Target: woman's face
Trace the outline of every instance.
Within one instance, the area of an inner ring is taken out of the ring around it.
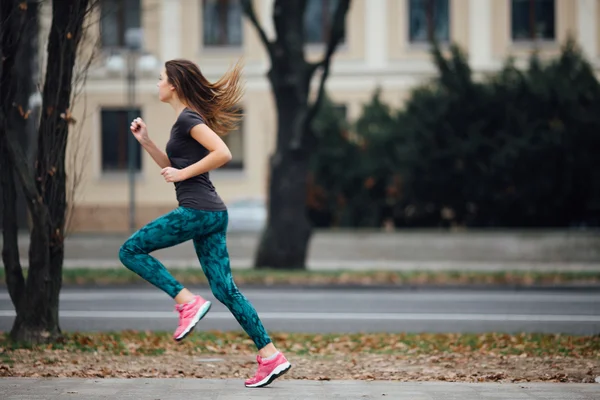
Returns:
[[[159,90],[158,94],[160,101],[165,102],[169,102],[173,95],[175,87],[168,81],[165,68],[164,67],[160,74],[159,80],[157,86]]]

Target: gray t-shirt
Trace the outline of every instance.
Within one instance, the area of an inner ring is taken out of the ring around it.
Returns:
[[[166,146],[166,153],[170,161],[173,168],[182,169],[187,167],[197,162],[208,155],[209,151],[191,136],[190,131],[196,125],[205,123],[201,116],[189,108],[185,108],[181,113],[172,127],[169,140]],[[180,206],[201,210],[219,211],[226,210],[226,206],[216,191],[209,177],[209,173],[206,172],[181,182],[175,182],[176,194],[177,199]]]

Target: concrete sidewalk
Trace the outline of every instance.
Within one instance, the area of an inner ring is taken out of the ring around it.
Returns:
[[[408,383],[377,381],[334,381],[278,380],[266,388],[248,389],[243,386],[243,380],[165,379],[66,379],[1,378],[0,383],[0,398],[7,400],[25,399],[32,400],[76,399],[155,400],[208,399],[230,400],[239,399],[303,399],[342,399],[445,400],[476,400],[485,399],[506,400],[530,399],[543,400],[600,400],[600,384],[577,384],[531,383],[509,384],[421,382]]]
[[[466,271],[506,271],[510,270],[531,271],[600,271],[600,231],[583,232],[579,231],[477,231],[446,233],[431,231],[409,231],[389,233],[362,231],[317,231],[311,239],[307,259],[307,269],[312,270],[330,270],[335,269],[358,270],[439,271],[457,270]],[[127,239],[127,235],[81,235],[69,235],[65,242],[65,268],[122,268],[118,255],[120,246]],[[229,233],[227,240],[232,267],[236,269],[251,269],[259,240],[258,233]],[[199,267],[195,250],[191,241],[172,247],[153,252],[168,268]],[[29,236],[22,234],[19,238],[19,247],[22,264],[26,267],[29,247]]]

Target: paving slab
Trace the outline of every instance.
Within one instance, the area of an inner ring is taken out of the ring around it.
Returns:
[[[5,400],[33,400],[84,399],[88,400],[107,399],[130,400],[147,400],[216,399],[220,400],[285,399],[295,400],[306,399],[343,399],[444,400],[600,400],[600,384],[522,383],[518,384],[498,383],[399,382],[383,381],[319,381],[280,379],[266,388],[248,389],[243,386],[243,380],[211,380],[184,378],[108,379],[58,378],[8,378],[0,378],[0,399]]]

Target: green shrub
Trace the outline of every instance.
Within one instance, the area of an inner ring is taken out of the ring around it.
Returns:
[[[378,91],[364,108],[361,116],[352,126],[352,136],[342,120],[331,112],[333,105],[329,102],[314,122],[321,141],[313,159],[312,182],[323,190],[328,218],[323,224],[327,226],[380,227],[386,219],[392,219],[396,226],[435,226],[532,227],[599,226],[600,217],[600,85],[592,69],[572,40],[567,40],[558,58],[544,62],[534,53],[525,69],[516,68],[514,60],[508,59],[501,70],[489,77],[479,80],[474,79],[465,55],[457,46],[452,46],[449,58],[444,57],[435,45],[432,54],[438,73],[434,79],[414,89],[402,109],[395,112],[381,102]]]

